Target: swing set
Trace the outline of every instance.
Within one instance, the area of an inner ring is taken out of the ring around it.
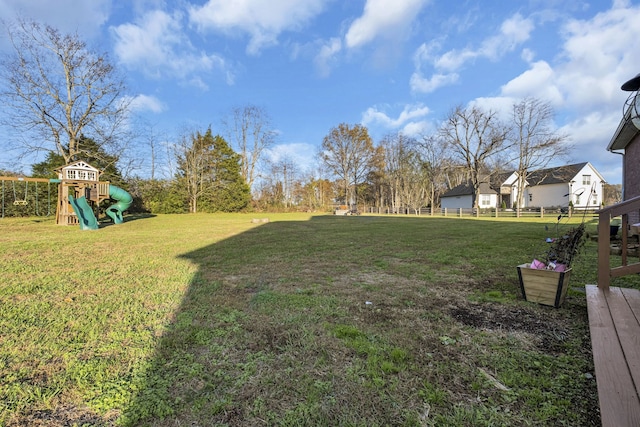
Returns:
[[[4,218],[9,208],[5,205],[10,202],[9,197],[13,193],[13,200],[12,204],[18,209],[23,209],[31,203],[35,203],[35,209],[30,212],[38,216],[51,216],[51,184],[60,182],[56,179],[18,177],[0,176],[1,185],[0,218]],[[46,213],[41,212],[42,196],[38,184],[47,184],[46,199]],[[29,191],[30,183],[34,183],[31,196],[29,198]]]
[[[133,200],[130,194],[124,190],[99,179],[102,172],[82,160],[54,169],[59,174],[57,179],[0,176],[1,186],[0,215],[3,219],[6,214],[22,216],[28,215],[47,216],[52,214],[52,194],[51,184],[56,184],[56,225],[80,225],[81,230],[89,230],[98,229],[98,223],[99,207],[101,202],[111,199],[116,202],[107,208],[104,213],[112,219],[115,224],[123,223],[122,213],[128,209]],[[45,197],[47,206],[45,215],[41,206]],[[46,196],[42,185],[47,184]],[[13,195],[12,205],[7,205]]]

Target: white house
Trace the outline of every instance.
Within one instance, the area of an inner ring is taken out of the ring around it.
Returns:
[[[540,170],[533,173],[528,177],[524,200],[524,207],[530,208],[549,207],[566,207],[572,204],[574,209],[599,208],[603,200],[603,187],[606,182],[600,173],[588,162],[587,162]]]
[[[603,199],[603,188],[605,181],[601,174],[588,162],[544,169],[530,173],[525,184],[524,194],[520,208],[561,207],[567,207],[572,202],[574,209],[598,208]],[[482,183],[479,190],[478,203],[480,208],[492,208],[499,207],[503,204],[511,209],[518,200],[518,174],[514,172],[508,172],[494,176],[491,183]],[[441,207],[451,209],[461,208],[465,209],[472,208],[472,187],[468,184],[463,184],[448,191],[441,196]]]

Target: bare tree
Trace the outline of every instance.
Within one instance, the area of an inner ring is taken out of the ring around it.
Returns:
[[[230,118],[224,119],[224,126],[226,127],[230,140],[235,146],[237,151],[241,157],[241,174],[247,184],[252,188],[257,176],[258,167],[266,149],[273,145],[275,138],[275,132],[271,127],[270,119],[267,113],[263,108],[252,105],[248,105],[241,108],[240,107],[233,109]]]
[[[332,187],[331,182],[325,179],[318,178],[312,173],[308,173],[304,179],[304,181],[300,181],[301,186],[299,195],[301,200],[301,203],[309,208],[309,209],[314,210],[321,208],[325,208],[327,205],[327,200],[330,200]]]
[[[368,133],[367,128],[358,124],[351,126],[343,123],[331,129],[328,135],[324,137],[321,148],[320,157],[329,170],[333,172],[342,183],[346,204],[351,200],[357,204],[357,187],[366,177],[370,169],[376,153],[373,143]]]
[[[385,166],[386,160],[386,151],[385,147],[382,143],[375,147],[375,152],[368,175],[366,179],[366,191],[365,196],[368,200],[366,201],[375,207],[380,208],[385,205],[385,201],[388,200],[389,190],[387,183],[387,179]]]
[[[402,206],[406,206],[409,202],[408,198],[410,191],[409,186],[411,179],[416,173],[412,170],[415,166],[417,154],[415,150],[416,141],[399,133],[385,136],[381,142],[384,152],[385,165],[384,172],[389,190],[390,202],[393,211],[396,212]]]
[[[293,191],[295,186],[295,182],[299,174],[297,166],[290,158],[286,156],[271,165],[271,178],[274,182],[273,186],[278,188],[280,193],[279,195],[284,206],[286,208],[290,207],[293,201]]]
[[[446,145],[434,135],[423,135],[418,144],[418,148],[425,174],[429,182],[429,190],[430,192],[428,202],[432,208],[438,206],[439,194],[447,189],[447,173],[453,169],[451,160],[447,152]]]
[[[188,136],[182,135],[180,141],[175,147],[175,153],[179,170],[179,177],[182,181],[187,193],[189,202],[189,212],[194,213],[198,211],[198,202],[201,197],[208,189],[210,183],[208,171],[210,166],[212,154],[212,136],[209,128],[205,136],[198,132]]]
[[[15,130],[24,154],[39,151],[53,152],[62,156],[67,163],[82,157],[81,138],[89,138],[97,142],[104,152],[115,153],[122,122],[126,117],[128,106],[124,82],[117,74],[106,54],[91,51],[77,34],[62,34],[55,28],[32,21],[22,20],[6,28],[14,52],[3,59],[0,75],[3,83],[0,93],[5,108],[2,122]]]
[[[513,143],[516,171],[518,175],[517,188],[517,207],[523,207],[524,190],[533,171],[546,168],[551,161],[566,156],[570,148],[567,136],[556,131],[553,126],[554,112],[549,103],[535,98],[527,98],[513,105],[512,116],[513,124],[511,136]]]
[[[163,130],[159,130],[158,123],[154,123],[146,120],[140,120],[135,123],[136,135],[136,151],[133,155],[137,161],[137,171],[144,170],[144,174],[152,180],[158,179],[158,177],[171,177],[175,175],[172,165],[174,155],[175,147],[169,146],[167,134]],[[181,134],[194,133],[186,129]]]
[[[458,106],[449,114],[440,130],[440,135],[443,141],[451,150],[452,157],[461,163],[468,173],[470,183],[473,190],[473,207],[478,208],[478,193],[480,184],[484,178],[488,179],[486,166],[491,157],[508,148],[506,137],[509,130],[507,126],[500,121],[495,111],[481,109],[478,105],[465,108]]]
[[[604,205],[609,205],[613,204],[618,203],[622,200],[622,184],[609,184],[605,183],[603,187],[603,193],[604,191],[603,200]]]
[[[409,157],[409,163],[407,169],[407,173],[403,179],[402,195],[404,203],[409,210],[408,214],[411,210],[417,215],[421,208],[427,205],[429,200],[429,189],[430,185],[424,164],[416,151],[415,154]]]

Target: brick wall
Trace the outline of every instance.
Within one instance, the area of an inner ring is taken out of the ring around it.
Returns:
[[[625,148],[624,163],[624,175],[623,179],[624,193],[624,199],[627,200],[640,195],[640,137],[638,136]]]
[[[634,140],[626,147],[624,158],[624,172],[623,183],[624,193],[623,197],[625,201],[640,195],[640,136],[636,136]],[[630,212],[628,219],[629,223],[632,224],[640,223],[640,212]]]

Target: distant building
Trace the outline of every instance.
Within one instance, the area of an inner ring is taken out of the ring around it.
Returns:
[[[453,188],[442,195],[441,196],[441,207],[448,209],[468,209],[473,207],[473,189],[471,183],[464,183]],[[482,208],[495,208],[498,204],[498,193],[487,183],[480,183],[478,205]]]
[[[600,173],[588,162],[544,169],[530,173],[526,183],[520,208],[561,207],[567,207],[571,202],[574,209],[599,208],[603,199],[603,187],[606,182]],[[508,208],[513,208],[518,199],[518,174],[514,171],[493,176],[492,182],[482,183],[479,190],[478,203],[479,208],[499,208],[503,203]],[[449,209],[467,209],[473,207],[472,186],[467,183],[453,188],[441,196],[441,207]]]

